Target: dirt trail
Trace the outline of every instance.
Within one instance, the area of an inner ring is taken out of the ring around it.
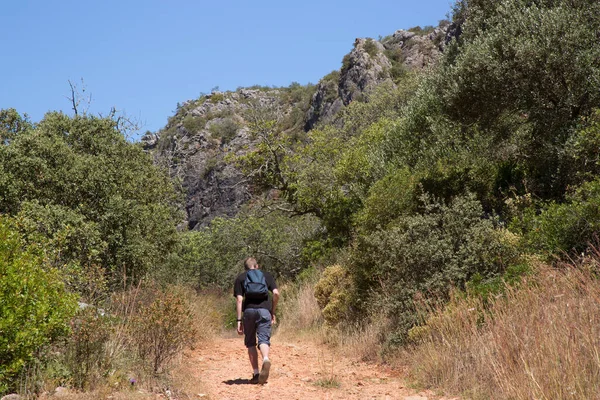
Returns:
[[[398,373],[379,365],[364,363],[335,354],[324,347],[300,340],[284,341],[277,337],[274,338],[270,356],[272,363],[269,380],[266,385],[255,385],[249,384],[251,372],[242,337],[217,338],[211,343],[188,353],[187,361],[189,377],[202,383],[205,393],[199,393],[197,398],[242,400],[267,399],[417,399],[444,399],[428,393],[417,393],[407,388],[402,378]]]

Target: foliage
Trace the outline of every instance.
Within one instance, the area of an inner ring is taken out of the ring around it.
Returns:
[[[567,202],[563,203],[551,202],[537,214],[535,207],[527,208],[520,217],[513,220],[512,228],[523,233],[527,243],[532,250],[541,251],[547,254],[560,255],[564,254],[575,255],[584,252],[590,245],[597,242],[600,229],[600,214],[598,207],[600,200],[600,180],[596,179],[586,183],[567,196]]]
[[[48,113],[38,125],[21,133],[8,143],[0,146],[0,168],[2,172],[0,180],[0,211],[14,215],[21,213],[24,231],[30,236],[35,230],[50,238],[56,246],[61,242],[60,262],[74,261],[87,265],[98,262],[113,282],[123,274],[135,280],[141,278],[150,267],[164,258],[164,251],[175,244],[175,226],[180,217],[176,207],[177,195],[167,175],[154,166],[151,158],[136,145],[127,142],[112,120],[88,116],[71,118],[61,113]]]
[[[372,57],[375,57],[378,53],[378,48],[375,42],[372,38],[367,38],[363,46],[364,51]]]
[[[484,219],[482,206],[473,196],[457,197],[448,205],[433,200],[425,195],[422,199],[422,211],[412,215],[400,216],[385,230],[378,231],[358,238],[352,252],[350,269],[357,291],[358,300],[362,305],[363,312],[372,310],[389,317],[395,331],[390,341],[403,341],[408,330],[416,323],[415,296],[441,300],[446,298],[451,287],[464,288],[466,283],[476,274],[486,277],[497,275],[518,259],[515,247],[500,238],[494,219]]]
[[[134,316],[132,322],[132,339],[140,357],[148,363],[154,373],[160,372],[171,359],[183,349],[193,344],[197,334],[194,323],[194,316],[191,306],[187,301],[183,293],[173,285],[162,290],[156,289],[147,291],[150,297],[148,304],[144,304]]]
[[[15,378],[28,362],[33,359],[37,351],[67,334],[69,330],[68,322],[75,309],[75,298],[67,292],[58,271],[47,263],[39,249],[32,246],[28,247],[17,232],[13,223],[6,217],[0,217],[0,333],[0,361],[0,393],[6,392],[14,383]]]
[[[419,26],[416,26],[408,29],[409,32],[412,32],[418,35],[422,35],[423,36],[433,32],[435,30],[435,26],[428,25],[423,27]]]
[[[365,200],[365,205],[356,215],[355,220],[355,224],[359,230],[370,231],[380,228],[384,228],[391,222],[401,215],[409,215],[417,211],[418,198],[420,191],[416,183],[416,177],[407,169],[393,170],[387,175],[373,184],[370,188],[368,196]]]
[[[581,118],[574,134],[569,137],[565,145],[565,157],[568,161],[566,166],[574,182],[591,180],[600,174],[600,109],[595,108],[589,116]]]
[[[186,130],[193,133],[197,132],[205,128],[206,123],[206,119],[201,117],[197,117],[191,114],[189,114],[184,117],[183,121],[183,125]]]
[[[212,93],[209,98],[211,102],[215,104],[219,102],[224,100],[224,94],[220,92],[214,92],[216,93]]]
[[[295,136],[293,139],[299,141],[304,139],[304,129],[306,116],[311,104],[311,100],[317,88],[314,84],[302,85],[294,81],[289,87],[280,89],[280,100],[282,104],[290,106],[290,111],[285,115],[280,123],[280,128],[282,131],[289,132],[289,134]]]
[[[238,124],[231,118],[225,118],[219,121],[211,121],[209,128],[212,136],[221,140],[221,144],[225,144],[232,140],[235,136],[239,128]]]
[[[343,58],[342,63],[341,70],[340,70],[342,75],[346,72],[351,68],[351,58],[350,54],[346,54]]]
[[[600,26],[600,21],[597,2],[585,1],[568,2],[511,0],[496,3],[482,2],[469,2],[468,23],[464,24],[462,38],[463,44],[456,56],[448,59],[438,81],[444,112],[451,118],[466,124],[477,124],[497,141],[503,143],[512,143],[512,151],[508,155],[524,167],[529,191],[545,198],[559,198],[568,183],[566,161],[561,150],[578,118],[589,114],[592,107],[599,103],[600,70],[595,61],[600,55],[595,34]],[[522,135],[519,127],[526,127]],[[515,127],[505,126],[507,121]]]
[[[301,250],[304,242],[313,236],[318,226],[313,218],[307,216],[291,218],[286,213],[273,211],[265,215],[242,214],[230,219],[217,218],[212,221],[209,227],[183,234],[178,251],[172,254],[170,260],[165,269],[155,272],[161,281],[186,283],[198,288],[218,288],[229,290],[237,274],[243,271],[242,263],[245,258],[252,255],[257,259],[262,268],[272,273],[276,276],[291,277],[297,274],[303,266],[303,254]]]
[[[336,324],[346,319],[352,315],[351,307],[352,295],[353,291],[352,282],[348,273],[347,269],[339,265],[332,265],[325,269],[321,277],[314,287],[314,295],[321,310],[325,321],[331,324]]]
[[[21,133],[26,131],[32,128],[32,125],[27,116],[28,115],[21,116],[15,109],[12,108],[8,109],[0,109],[0,143],[5,144],[12,139],[13,139]]]
[[[107,344],[111,336],[111,328],[108,317],[101,315],[100,311],[92,307],[87,307],[79,311],[71,323],[72,331],[66,346],[65,363],[67,369],[71,374],[71,382],[74,387],[84,390],[88,390],[98,384],[103,377],[102,375],[110,368],[111,360],[109,360],[109,355],[106,349]]]

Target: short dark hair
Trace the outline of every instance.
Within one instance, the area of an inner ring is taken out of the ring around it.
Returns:
[[[244,262],[244,266],[245,270],[248,270],[257,265],[255,258],[251,257],[247,257]]]

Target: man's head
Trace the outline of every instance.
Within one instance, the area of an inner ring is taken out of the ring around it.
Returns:
[[[245,259],[244,264],[245,270],[256,269],[258,269],[258,265],[256,260],[252,257],[249,257]]]

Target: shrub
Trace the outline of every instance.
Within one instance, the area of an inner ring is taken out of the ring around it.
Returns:
[[[44,259],[32,248],[24,248],[22,240],[6,217],[0,217],[0,379],[0,394],[12,387],[15,378],[28,362],[33,359],[36,351],[66,335],[69,329],[68,322],[75,310],[75,298],[67,293],[61,277],[56,270],[47,265]]]
[[[586,250],[590,244],[598,239],[598,232],[600,232],[600,212],[597,205],[600,200],[600,178],[584,184],[567,197],[567,202],[563,204],[553,202],[544,207],[539,214],[533,206],[525,210],[521,216],[516,218],[512,221],[511,228],[523,234],[530,249],[552,255],[568,255],[578,254]]]
[[[193,116],[192,114],[188,114],[183,120],[183,125],[185,129],[189,132],[194,133],[204,129],[206,122],[207,122],[205,118]]]
[[[166,172],[154,165],[152,157],[136,144],[129,143],[110,118],[80,117],[71,118],[61,113],[49,113],[34,129],[21,133],[7,145],[0,147],[0,163],[2,171],[0,181],[0,212],[15,215],[23,210],[24,216],[37,226],[40,234],[55,240],[59,234],[66,234],[62,256],[74,258],[76,262],[99,262],[112,285],[121,280],[124,265],[128,278],[135,281],[141,278],[149,268],[162,260],[166,251],[176,243],[176,225],[181,216],[177,208],[178,195]],[[63,215],[67,221],[60,221]]]
[[[374,57],[377,55],[379,51],[377,46],[374,40],[370,38],[367,38],[365,42],[363,47],[365,51],[368,54],[372,57]]]
[[[339,265],[333,265],[326,268],[321,277],[314,287],[314,295],[326,321],[331,324],[335,324],[349,317],[351,312],[352,290],[352,283],[347,270],[343,267]]]
[[[418,35],[423,36],[433,32],[435,30],[435,26],[428,25],[424,27],[416,26],[408,29],[409,32],[412,32]]]
[[[219,102],[224,100],[224,94],[219,92],[215,92],[217,93],[212,93],[210,96],[210,101],[215,104]]]
[[[449,205],[434,201],[427,196],[421,197],[423,210],[418,214],[399,217],[385,229],[358,238],[352,251],[350,267],[363,311],[377,310],[378,319],[382,313],[390,318],[394,333],[389,338],[390,344],[401,343],[406,339],[406,333],[418,320],[415,305],[415,297],[422,297],[426,302],[446,300],[451,287],[464,288],[466,283],[477,273],[486,279],[499,274],[508,266],[517,262],[517,252],[514,246],[502,238],[495,219],[485,218],[481,205],[473,196],[456,197]]]
[[[212,136],[220,139],[222,144],[226,144],[234,138],[239,128],[238,124],[231,118],[226,118],[221,121],[214,123],[210,124],[209,130]]]
[[[315,219],[308,216],[293,218],[281,213],[274,212],[263,217],[259,217],[242,213],[235,218],[214,218],[209,226],[197,231],[187,232],[182,236],[178,252],[171,254],[171,261],[166,265],[164,270],[156,271],[161,281],[190,284],[199,289],[217,288],[230,290],[236,276],[243,270],[242,261],[253,253],[262,267],[276,276],[293,276],[302,270],[302,243],[313,235],[317,227]]]
[[[142,306],[132,319],[132,334],[131,338],[140,358],[146,361],[154,374],[161,372],[167,363],[184,348],[193,344],[196,337],[196,331],[194,323],[194,317],[191,305],[187,302],[183,292],[173,285],[163,289],[155,289],[148,293],[154,298],[149,299],[149,303]]]
[[[384,229],[387,224],[403,214],[411,214],[417,210],[419,188],[417,186],[417,177],[409,172],[407,168],[394,170],[371,186],[363,208],[357,214],[355,218],[355,223],[360,231],[372,231],[379,227]]]
[[[349,70],[351,66],[351,58],[350,54],[346,54],[343,58],[342,62],[341,73],[342,74],[343,74]]]
[[[79,389],[88,390],[94,388],[102,379],[109,367],[110,361],[107,352],[105,348],[111,336],[111,327],[108,318],[101,315],[95,307],[87,307],[80,311],[71,323],[72,331],[66,349],[66,365],[71,374],[71,382],[74,387]]]

